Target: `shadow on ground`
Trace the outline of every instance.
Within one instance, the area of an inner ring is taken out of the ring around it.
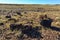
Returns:
[[[31,25],[25,25],[25,26],[21,24],[12,24],[11,23],[10,28],[12,31],[16,30],[20,30],[21,31],[21,35],[17,38],[22,39],[23,39],[24,35],[24,34],[31,38],[38,38],[36,39],[40,38],[38,39],[43,38],[41,35],[41,33],[37,30],[39,30],[41,29],[37,26],[33,28]]]

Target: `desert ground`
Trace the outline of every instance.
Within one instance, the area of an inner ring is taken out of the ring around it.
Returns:
[[[0,40],[60,40],[60,5],[48,5],[34,4],[28,4],[30,5],[26,4],[0,4]]]

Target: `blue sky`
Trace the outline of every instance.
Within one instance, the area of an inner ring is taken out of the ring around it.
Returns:
[[[60,0],[0,0],[0,3],[4,3],[3,4],[5,3],[12,4],[60,4]]]

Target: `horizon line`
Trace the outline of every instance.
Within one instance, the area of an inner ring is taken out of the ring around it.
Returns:
[[[37,5],[35,4],[40,5],[60,5],[60,4],[56,4],[52,3],[54,4],[50,4],[46,3],[47,4],[43,3],[38,4],[40,3],[0,3],[1,4],[18,4],[16,5],[23,4],[28,4]]]

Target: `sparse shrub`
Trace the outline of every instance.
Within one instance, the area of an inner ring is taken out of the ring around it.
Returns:
[[[60,26],[60,22],[56,22],[55,24],[59,26]]]
[[[15,12],[19,15],[22,16],[21,12]]]
[[[59,21],[60,19],[58,16],[57,18],[56,16],[55,21]]]
[[[17,20],[13,18],[9,18],[11,19],[8,19],[8,21],[12,21],[17,22]]]
[[[0,34],[2,34],[2,30],[0,28]]]
[[[21,29],[23,26],[22,24],[12,24],[11,23],[10,28],[12,31]]]
[[[33,28],[36,30],[41,30],[43,28],[41,26],[37,26]]]
[[[27,14],[27,12],[24,12],[24,14]]]
[[[40,23],[41,25],[47,27],[51,27],[51,24],[53,20],[52,19],[47,17],[47,15],[43,16],[40,18],[42,19]]]
[[[4,23],[0,23],[0,27],[2,25],[4,25]]]
[[[31,20],[30,22],[26,22],[29,24],[33,24],[33,22]]]
[[[25,25],[25,26],[21,24],[12,24],[11,23],[10,28],[12,31],[16,29],[19,30],[21,30],[22,34],[20,36],[21,39],[25,33],[28,37],[35,38],[39,38],[40,37],[41,38],[42,37],[40,32],[38,32],[39,28],[38,27],[34,28],[30,25],[29,27],[29,25]]]
[[[3,12],[6,12],[8,10],[3,10]]]
[[[58,36],[58,40],[60,40],[60,33]]]
[[[11,18],[11,16],[9,15],[7,15],[6,18]]]
[[[42,38],[41,34],[42,33],[38,32],[39,28],[34,28],[30,25],[31,26],[25,25],[27,26],[24,26],[22,30],[21,29],[22,32],[22,34],[21,39],[25,33],[28,37],[35,38]]]

